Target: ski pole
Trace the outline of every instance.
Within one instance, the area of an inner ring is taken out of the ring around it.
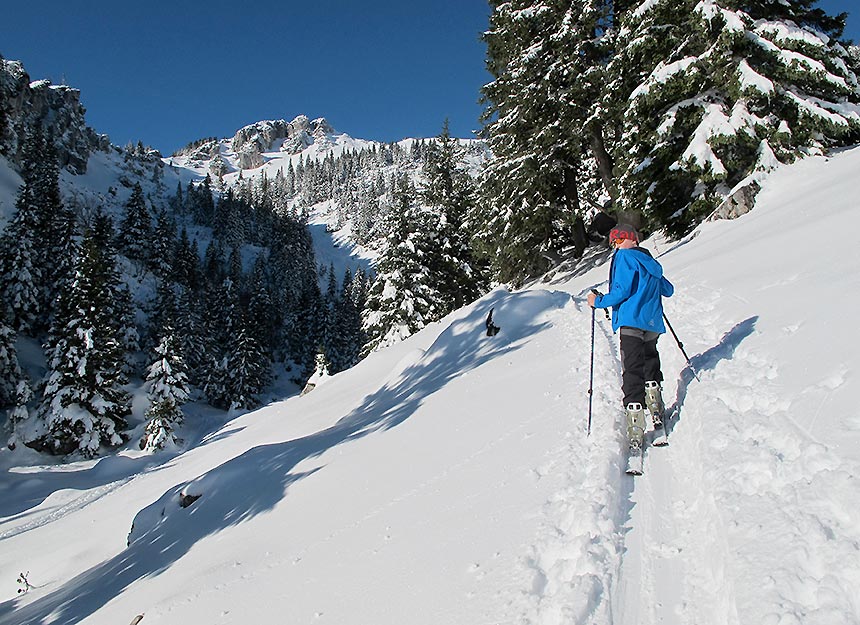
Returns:
[[[587,436],[590,436],[592,417],[593,387],[594,363],[595,324],[595,316],[596,310],[593,306],[591,309],[591,346],[590,369],[589,389],[588,390],[589,399],[587,429]]]
[[[595,319],[596,309],[591,306],[591,344],[590,367],[589,389],[588,390],[589,400],[587,430],[587,436],[590,436],[592,417],[593,389],[594,361],[595,329]],[[591,289],[591,292],[596,295],[603,295],[595,289]],[[610,320],[609,312],[605,309],[606,318]]]
[[[701,382],[693,365],[689,357],[686,352],[682,343],[674,330],[665,313],[664,312],[663,317],[666,324],[674,338],[680,350],[684,356],[688,365],[693,373],[694,377],[697,381]]]

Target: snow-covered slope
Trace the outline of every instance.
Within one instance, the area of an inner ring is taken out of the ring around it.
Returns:
[[[0,624],[127,623],[140,613],[144,623],[364,623],[378,625],[461,623],[733,624],[850,623],[859,622],[860,544],[860,414],[853,399],[860,359],[851,317],[857,303],[860,260],[851,236],[860,223],[854,203],[860,148],[826,159],[810,159],[775,172],[766,182],[753,212],[735,221],[708,223],[682,243],[648,242],[677,288],[665,309],[702,379],[696,382],[670,335],[661,339],[667,405],[676,412],[667,448],[647,450],[644,477],[634,479],[622,474],[618,339],[599,318],[595,342],[594,415],[591,437],[585,437],[591,337],[585,294],[606,281],[606,254],[593,254],[587,266],[522,292],[497,291],[390,349],[383,350],[304,397],[291,398],[237,418],[180,456],[145,456],[132,450],[92,462],[5,469],[0,489]],[[491,306],[502,333],[485,338],[483,322]],[[25,573],[31,589],[16,597],[18,573]],[[16,459],[4,449],[0,462],[10,468]]]

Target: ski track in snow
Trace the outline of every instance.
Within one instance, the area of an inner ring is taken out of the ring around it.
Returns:
[[[26,522],[4,531],[0,531],[0,541],[38,528],[57,521],[70,514],[81,510],[111,493],[131,481],[135,477],[133,476],[111,482],[100,487],[79,491],[67,501],[57,505],[40,506],[36,512],[23,512],[13,517],[0,519],[0,525],[30,515],[34,516]],[[60,493],[54,493],[51,497],[57,497]]]
[[[520,622],[536,625],[584,624],[705,625],[839,623],[846,613],[859,614],[855,590],[860,580],[859,560],[844,555],[860,551],[860,528],[851,512],[852,501],[835,501],[831,488],[858,491],[855,477],[860,471],[837,458],[806,429],[780,394],[777,366],[744,342],[755,335],[756,318],[728,320],[717,305],[725,294],[695,285],[682,285],[672,307],[684,311],[673,323],[691,343],[708,346],[698,354],[687,349],[702,381],[696,381],[669,333],[659,342],[665,379],[663,395],[672,418],[668,448],[646,447],[645,475],[634,478],[623,474],[624,425],[619,396],[621,366],[617,340],[599,310],[597,320],[592,434],[585,437],[589,364],[586,357],[574,359],[564,397],[572,421],[560,444],[536,470],[537,475],[563,474],[565,486],[544,505],[540,531],[525,564],[533,577]],[[590,326],[582,322],[587,313],[582,292],[564,309],[560,323],[566,353],[586,355],[590,349]],[[844,375],[832,375],[821,383],[830,389],[844,382]],[[689,393],[697,400],[686,402]]]
[[[565,379],[564,410],[570,417],[570,428],[557,448],[548,453],[548,459],[535,470],[538,475],[563,474],[565,486],[544,505],[540,532],[526,561],[533,580],[522,618],[522,622],[543,625],[567,623],[613,623],[611,596],[617,579],[623,545],[622,524],[628,512],[628,501],[632,484],[623,473],[622,457],[619,453],[622,439],[617,404],[613,398],[616,379],[606,380],[605,376],[595,375],[592,430],[590,438],[586,434],[588,387],[590,364],[586,357],[571,358],[573,365]],[[583,356],[590,352],[590,324],[583,327],[582,319],[589,314],[581,294],[562,311],[560,323],[565,353]],[[607,352],[605,332],[596,331],[595,371],[602,370],[606,360],[617,360],[617,354]]]

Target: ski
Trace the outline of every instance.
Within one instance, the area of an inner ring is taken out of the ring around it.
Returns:
[[[644,462],[643,451],[641,447],[637,445],[632,445],[628,448],[627,465],[626,473],[629,475],[643,475],[643,466]]]

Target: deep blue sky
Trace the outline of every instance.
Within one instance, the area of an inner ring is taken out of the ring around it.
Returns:
[[[122,1],[5,0],[0,21],[0,53],[7,59],[21,60],[33,80],[47,78],[56,83],[64,82],[81,90],[88,124],[120,145],[139,139],[167,154],[193,140],[210,136],[231,136],[239,127],[263,119],[290,119],[299,114],[327,118],[335,128],[355,137],[387,141],[437,135],[446,116],[453,135],[466,138],[479,128],[479,88],[490,79],[484,68],[485,47],[479,38],[488,25],[489,8],[485,0],[317,0],[313,2],[289,0],[235,0],[126,2]],[[829,14],[852,10],[846,36],[860,41],[860,9],[853,6],[858,0],[823,0],[819,3]]]

